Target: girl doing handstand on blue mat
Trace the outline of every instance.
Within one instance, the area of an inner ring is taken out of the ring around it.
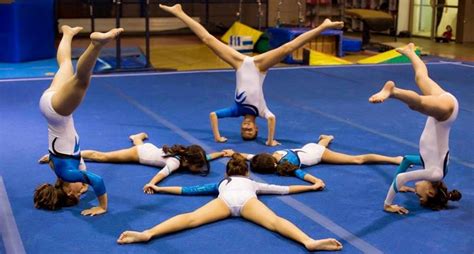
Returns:
[[[318,240],[313,239],[300,230],[297,226],[285,219],[278,216],[257,198],[257,194],[288,194],[312,191],[316,190],[318,187],[314,185],[310,186],[303,186],[299,185],[285,186],[272,185],[256,182],[248,178],[249,174],[247,163],[242,155],[235,153],[227,164],[226,171],[226,178],[217,184],[212,184],[187,187],[160,187],[153,185],[149,185],[155,192],[168,193],[180,195],[218,194],[218,197],[214,199],[205,205],[192,212],[175,216],[157,225],[152,228],[141,232],[133,231],[126,231],[121,234],[117,241],[120,244],[125,244],[139,242],[147,242],[152,238],[196,227],[227,218],[231,216],[239,216],[280,234],[303,245],[310,251],[323,250],[338,250],[342,249],[342,244],[336,240],[331,238]]]
[[[133,144],[133,146],[129,148],[114,151],[104,152],[93,150],[85,150],[81,151],[81,155],[84,160],[105,163],[137,163],[154,167],[161,167],[162,169],[144,186],[143,191],[149,194],[154,193],[147,184],[155,185],[174,172],[180,169],[188,170],[206,177],[210,170],[209,161],[225,156],[227,150],[206,155],[204,149],[198,145],[183,146],[181,145],[175,145],[171,147],[166,146],[160,148],[151,143],[144,143],[143,141],[148,138],[147,134],[142,132],[129,137]],[[45,163],[49,161],[49,155],[45,155],[38,162]]]
[[[57,58],[59,69],[50,86],[43,94],[40,100],[40,110],[48,122],[49,164],[58,178],[54,186],[48,183],[39,186],[34,192],[34,207],[50,210],[57,210],[64,206],[70,206],[78,203],[81,194],[87,190],[87,184],[92,186],[99,201],[99,205],[82,211],[81,215],[97,215],[107,212],[107,195],[103,179],[99,176],[85,170],[85,164],[81,163],[79,137],[75,129],[72,114],[80,104],[88,88],[93,68],[101,50],[104,45],[118,36],[124,30],[121,28],[113,29],[106,33],[95,32],[90,35],[91,43],[78,60],[76,74],[71,61],[71,44],[73,37],[83,28],[79,27],[72,28],[68,26],[62,26],[63,35],[57,51]]]
[[[395,178],[388,191],[384,204],[384,211],[402,214],[408,214],[408,209],[392,203],[397,192],[402,191],[414,192],[418,195],[421,205],[437,210],[446,207],[448,200],[458,201],[461,197],[461,193],[456,190],[449,192],[442,180],[446,176],[449,157],[449,135],[451,126],[458,116],[458,101],[452,94],[445,91],[429,77],[427,67],[416,54],[414,44],[410,43],[406,47],[397,49],[398,52],[408,57],[412,63],[415,73],[415,81],[421,91],[422,95],[410,90],[406,90],[396,87],[394,82],[388,80],[381,91],[368,98],[370,103],[381,103],[390,98],[395,98],[407,104],[409,108],[428,116],[424,129],[419,142],[419,155],[405,156],[396,173]],[[424,169],[405,172],[410,165],[422,165]],[[417,181],[414,189],[404,185],[409,181]]]
[[[324,182],[301,169],[301,168],[313,166],[319,164],[320,162],[332,164],[357,164],[384,163],[399,164],[402,160],[402,156],[392,157],[376,154],[349,155],[333,151],[327,148],[334,138],[332,135],[320,135],[318,143],[309,143],[298,149],[291,149],[279,150],[273,153],[247,154],[242,153],[250,163],[250,167],[253,172],[266,174],[271,173],[276,173],[283,176],[293,175],[303,180],[320,185],[324,189]],[[226,155],[233,155],[229,151]]]
[[[228,117],[238,117],[243,116],[243,120],[241,124],[241,135],[244,140],[252,140],[257,137],[258,129],[256,123],[256,117],[261,117],[267,119],[268,129],[268,136],[266,144],[270,146],[275,146],[279,144],[274,138],[276,122],[275,116],[268,108],[265,101],[263,93],[263,83],[268,69],[280,62],[285,57],[292,52],[296,50],[325,30],[333,28],[337,29],[343,27],[343,22],[333,22],[327,19],[320,26],[309,31],[299,36],[278,48],[253,57],[249,57],[242,54],[221,42],[213,36],[201,25],[186,14],[182,9],[181,5],[178,4],[171,7],[163,5],[159,5],[162,9],[176,16],[186,24],[217,56],[230,65],[236,70],[236,82],[235,101],[233,106],[216,111],[210,114],[211,125],[215,141],[224,143],[227,139],[219,134],[218,119]]]

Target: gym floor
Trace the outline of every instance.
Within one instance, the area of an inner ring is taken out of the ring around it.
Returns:
[[[277,118],[276,138],[283,144],[275,149],[264,145],[266,130],[264,122],[260,121],[260,137],[254,142],[242,142],[238,130],[240,121],[236,119],[221,120],[221,133],[229,139],[227,143],[214,143],[208,120],[208,112],[232,104],[235,86],[235,73],[227,70],[154,73],[132,73],[95,76],[83,103],[74,115],[82,149],[113,150],[130,146],[128,135],[144,131],[148,133],[151,142],[159,146],[166,144],[200,144],[209,152],[228,148],[251,153],[298,147],[316,140],[320,134],[330,134],[336,137],[330,149],[350,154],[377,153],[394,156],[418,153],[418,141],[426,118],[394,100],[378,105],[369,104],[366,99],[380,89],[386,80],[392,79],[401,87],[416,90],[411,64],[330,67],[283,67],[270,70],[264,86],[267,103]],[[78,206],[53,212],[33,208],[32,193],[36,186],[44,182],[53,182],[56,178],[47,165],[37,165],[37,159],[47,152],[47,126],[38,109],[38,100],[51,81],[50,77],[0,80],[1,151],[0,156],[0,220],[1,230],[0,253],[58,253],[306,253],[304,247],[238,217],[152,240],[146,244],[118,245],[115,241],[123,230],[144,230],[176,214],[191,211],[211,200],[210,196],[191,197],[143,194],[142,187],[159,169],[139,165],[87,163],[88,169],[104,178],[109,197],[109,212],[103,216],[85,217],[80,215],[81,210],[96,204],[94,193],[90,190]],[[343,253],[474,253],[474,247],[474,186],[474,157],[472,152],[474,117],[474,66],[469,63],[428,63],[431,77],[457,97],[460,104],[459,116],[451,131],[451,160],[446,181],[449,187],[460,190],[464,197],[458,202],[450,203],[448,209],[436,212],[419,207],[417,196],[410,194],[397,194],[397,202],[411,211],[405,216],[385,213],[382,208],[384,199],[396,169],[395,165],[369,165],[353,166],[320,164],[307,170],[325,181],[327,187],[324,191],[285,196],[262,196],[261,200],[277,213],[291,221],[314,238],[334,237],[344,244]],[[219,181],[224,175],[226,158],[212,162],[211,175],[203,177],[182,173],[172,174],[161,185],[192,185]],[[278,184],[302,184],[298,178],[252,174],[255,180]]]

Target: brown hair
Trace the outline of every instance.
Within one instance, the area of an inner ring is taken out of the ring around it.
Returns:
[[[278,164],[276,168],[277,173],[282,176],[290,176],[294,175],[294,171],[299,168],[299,167],[285,160],[285,161],[278,163]]]
[[[165,157],[179,156],[180,162],[186,161],[190,165],[194,165],[200,168],[205,168],[205,171],[199,172],[206,175],[209,173],[210,167],[209,163],[206,157],[206,153],[202,147],[198,145],[191,145],[187,147],[180,145],[174,145],[171,147],[164,145],[162,148],[166,155]]]
[[[35,208],[49,210],[58,210],[63,207],[67,207],[76,205],[80,200],[73,196],[68,196],[62,187],[67,183],[58,178],[54,186],[48,183],[45,183],[36,188],[34,194],[34,204]]]
[[[446,185],[441,181],[439,182],[431,182],[432,185],[436,192],[434,196],[432,197],[428,197],[426,201],[422,205],[426,207],[430,208],[433,210],[440,210],[446,208],[447,204],[449,200],[453,201],[457,201],[461,199],[462,198],[462,194],[457,190],[453,190],[449,192],[448,191]]]
[[[234,153],[231,158],[228,162],[226,166],[226,172],[227,176],[232,176],[236,175],[239,176],[243,176],[247,175],[248,171],[249,171],[247,163],[245,157],[238,153]]]
[[[256,154],[251,160],[250,163],[250,167],[253,172],[261,173],[264,174],[275,173],[276,169],[275,164],[276,164],[276,160],[271,154],[267,153]]]

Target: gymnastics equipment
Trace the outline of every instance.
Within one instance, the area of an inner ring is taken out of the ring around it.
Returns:
[[[250,36],[252,39],[253,44],[256,44],[257,41],[263,33],[260,31],[236,21],[230,28],[221,38],[222,41],[228,44],[229,44],[230,38],[232,36]]]
[[[310,49],[304,47],[303,52],[303,64],[312,66],[319,65],[341,65],[354,64],[351,62],[343,59],[327,54]]]
[[[55,30],[54,0],[33,1],[29,0],[0,1],[0,61],[9,62],[21,62],[37,60],[41,59],[54,58],[56,54],[55,43]]]
[[[343,32],[340,30],[324,30],[320,35],[309,42],[303,47],[309,48],[318,51],[329,54],[338,56],[339,57],[343,56],[342,47],[342,42]],[[305,32],[309,31],[309,28],[281,28],[270,28],[265,32],[268,34],[270,47],[274,49],[279,47],[284,44],[292,40]],[[289,64],[303,64],[303,49],[300,48],[289,55],[282,61]]]
[[[112,0],[115,10],[115,26],[120,28],[121,23],[123,4],[141,4],[143,8],[143,12],[145,21],[145,63],[141,64],[142,66],[130,68],[124,68],[123,64],[121,42],[121,35],[116,39],[115,56],[115,64],[108,64],[108,68],[104,68],[104,71],[112,71],[116,72],[127,71],[139,71],[154,70],[151,65],[150,60],[150,18],[149,14],[150,4],[150,0],[137,1],[117,0]],[[88,0],[89,7],[89,11],[91,22],[91,32],[95,31],[95,16],[94,7],[97,3],[96,0]]]
[[[390,50],[383,53],[378,54],[358,61],[357,63],[360,64],[379,64],[383,63],[387,64],[396,63],[409,63],[410,61],[407,57],[399,53],[394,50]],[[415,52],[418,56],[422,53],[421,52],[419,48],[416,48]]]
[[[253,40],[251,36],[247,36],[231,35],[229,41],[229,46],[230,46],[241,53],[249,53],[253,52],[254,45]]]

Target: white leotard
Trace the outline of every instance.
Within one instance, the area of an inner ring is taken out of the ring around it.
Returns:
[[[59,155],[59,154],[76,156],[80,154],[79,137],[74,126],[74,121],[72,115],[67,116],[63,116],[57,113],[53,108],[51,100],[56,91],[46,91],[42,96],[40,100],[40,109],[48,124],[48,147],[49,151]]]
[[[242,208],[248,200],[252,198],[257,197],[257,194],[281,194],[281,195],[289,193],[289,187],[287,186],[272,185],[263,183],[256,182],[248,178],[244,177],[237,176],[233,176],[223,180],[218,186],[219,196],[227,205],[231,212],[232,216],[240,216],[240,212]]]
[[[388,205],[392,204],[393,200],[398,189],[403,186],[406,182],[411,181],[423,180],[432,181],[439,181],[443,179],[444,175],[444,169],[449,159],[449,136],[452,123],[456,120],[458,113],[458,101],[451,93],[446,93],[440,96],[448,96],[452,97],[454,104],[453,112],[447,120],[443,121],[439,121],[430,116],[428,117],[422,134],[420,139],[419,146],[420,154],[423,160],[424,165],[424,169],[407,172],[398,174],[390,188],[384,203]]]
[[[312,166],[317,164],[321,161],[322,157],[323,154],[326,148],[324,146],[314,143],[308,143],[301,148],[299,149],[289,149],[297,153],[298,156],[300,160],[301,166],[306,167]],[[281,156],[285,156],[288,152],[284,150],[280,150],[275,152],[283,155]]]
[[[236,72],[236,89],[235,98],[236,102],[238,102],[254,106],[258,109],[258,116],[264,118],[268,118],[275,115],[268,109],[266,104],[263,92],[263,83],[267,73],[262,73],[257,67],[254,62],[254,58],[246,56],[243,61],[242,64]]]
[[[165,157],[165,154],[163,150],[150,143],[145,143],[141,145],[137,145],[137,150],[140,164],[142,164],[157,167],[163,167],[158,173],[163,175],[166,177],[179,168],[181,162],[177,158],[173,157]]]

